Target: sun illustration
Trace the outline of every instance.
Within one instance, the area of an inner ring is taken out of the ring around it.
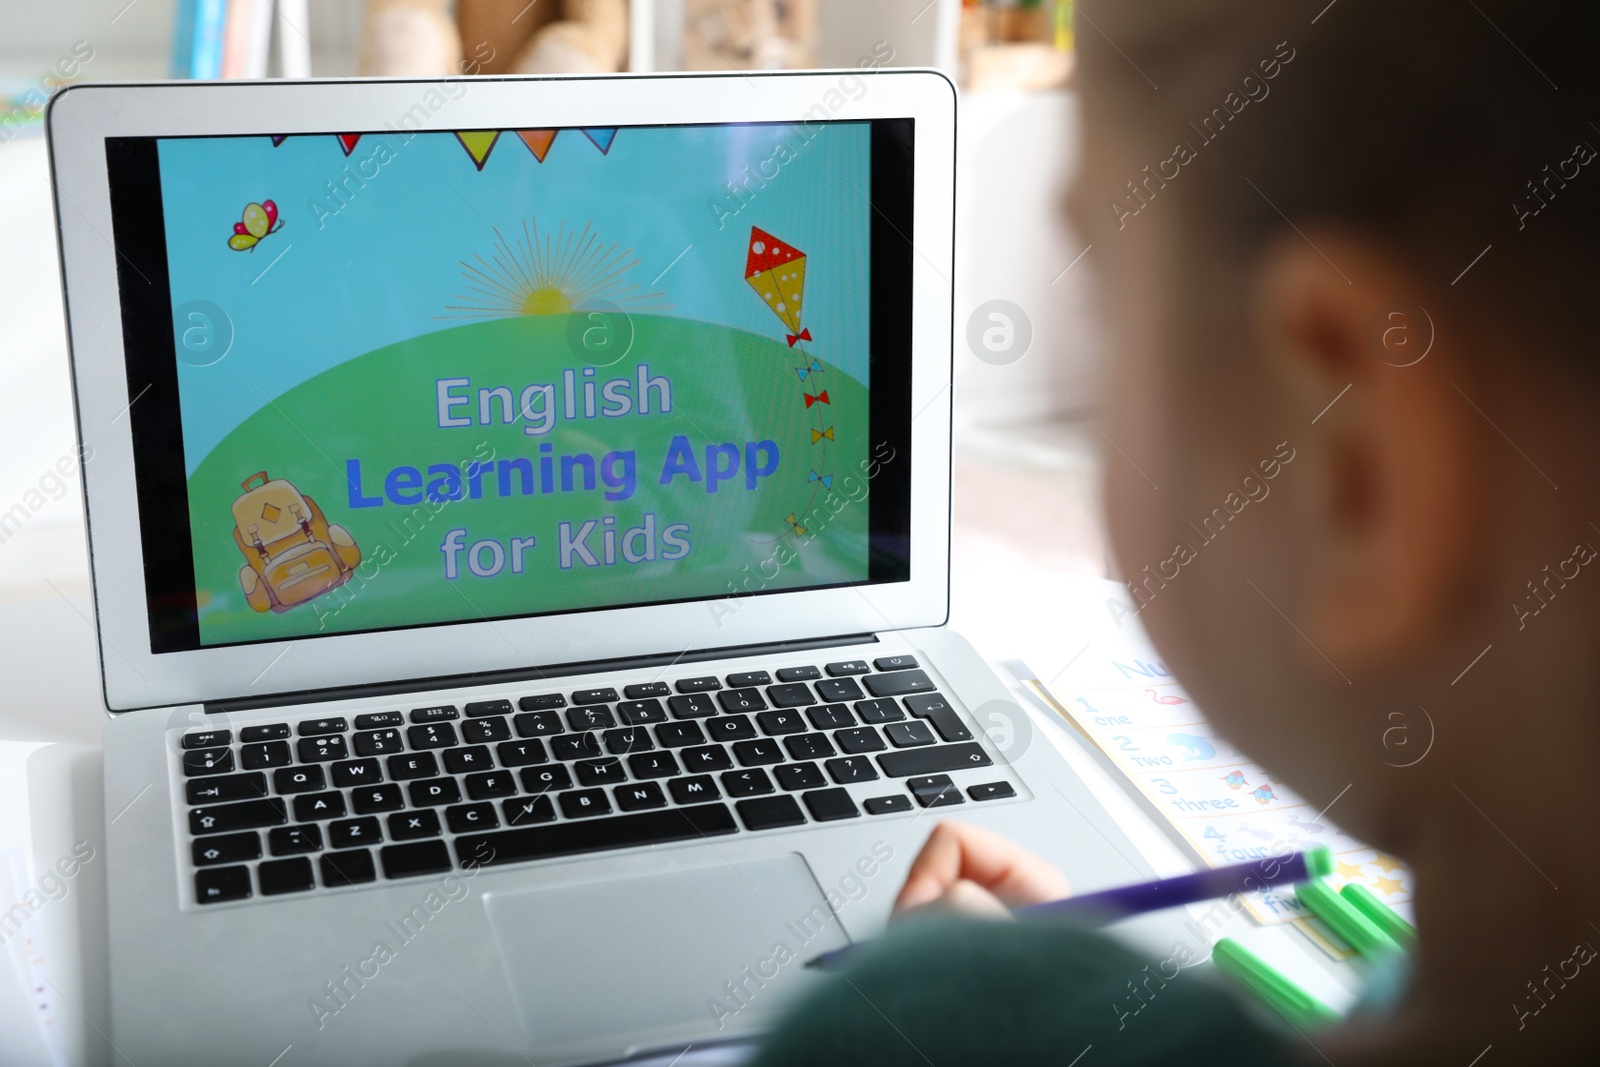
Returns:
[[[536,219],[524,220],[520,234],[508,236],[495,227],[495,241],[487,259],[474,253],[472,262],[460,261],[466,291],[455,295],[458,304],[447,305],[445,318],[499,318],[529,315],[561,315],[578,310],[609,306],[635,311],[660,310],[671,306],[657,301],[665,294],[647,290],[629,279],[630,271],[640,263],[633,250],[616,243],[604,244],[588,222],[579,233],[568,230],[564,221],[554,234],[541,233]]]

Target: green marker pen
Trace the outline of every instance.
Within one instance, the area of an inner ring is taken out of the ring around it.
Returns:
[[[1325,1026],[1339,1021],[1339,1015],[1234,939],[1225,937],[1214,944],[1213,961],[1218,969],[1249,988],[1270,1006],[1278,1010],[1295,1026],[1300,1028]]]
[[[1416,941],[1417,935],[1415,928],[1362,884],[1350,881],[1341,888],[1340,896],[1398,944],[1408,947]]]
[[[1295,886],[1295,892],[1302,903],[1361,955],[1370,957],[1386,952],[1401,952],[1401,946],[1387,933],[1323,881],[1312,881]]]

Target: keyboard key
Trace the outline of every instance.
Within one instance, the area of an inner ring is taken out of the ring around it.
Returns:
[[[730,689],[735,689],[766,685],[773,681],[767,671],[751,671],[731,674],[727,676],[727,684]]]
[[[399,730],[394,728],[387,728],[377,730],[356,732],[352,737],[352,742],[355,753],[360,756],[369,756],[386,755],[402,751],[404,747]]]
[[[512,721],[519,737],[544,737],[564,732],[564,726],[559,713],[555,711],[541,711],[516,715]]]
[[[436,812],[430,809],[402,812],[389,815],[387,820],[388,836],[395,841],[405,841],[438,836],[441,831],[440,823]]]
[[[667,719],[667,713],[659,700],[653,698],[620,702],[616,706],[616,713],[621,722],[628,725],[652,724],[663,722]]]
[[[412,781],[408,787],[409,798],[413,806],[420,808],[455,803],[461,800],[459,784],[454,778],[445,777]]]
[[[967,790],[967,795],[974,801],[980,802],[995,799],[1015,797],[1016,792],[1012,784],[1006,781],[998,781],[970,786]]]
[[[880,797],[868,798],[863,805],[869,814],[874,815],[911,811],[914,807],[911,798],[905,795],[890,795]]]
[[[355,717],[355,728],[360,731],[366,731],[384,728],[390,728],[403,726],[405,721],[403,715],[398,710],[385,712],[360,714]]]
[[[849,677],[819,681],[816,685],[817,696],[821,701],[851,701],[863,698],[864,694],[854,678]]]
[[[296,796],[293,803],[294,818],[299,822],[313,822],[344,817],[346,813],[346,805],[343,793],[336,791],[330,791]]]
[[[932,729],[925,723],[917,721],[891,723],[884,728],[884,733],[895,748],[906,748],[934,744],[935,740]]]
[[[446,822],[451,832],[458,834],[495,829],[500,825],[493,804],[484,802],[454,806],[446,809]]]
[[[653,752],[638,754],[628,757],[628,768],[636,779],[651,779],[675,776],[680,773],[677,762],[670,752]]]
[[[741,820],[749,830],[755,831],[803,824],[806,820],[798,804],[792,796],[781,795],[737,801],[736,806]]]
[[[367,883],[376,880],[376,869],[370,852],[365,848],[324,854],[320,859],[322,881],[325,886],[335,888]]]
[[[438,705],[427,707],[412,709],[409,717],[412,724],[420,724],[440,722],[459,719],[458,709],[453,705]]]
[[[287,766],[293,762],[292,752],[287,741],[276,740],[272,741],[242,745],[240,752],[240,765],[247,770],[256,770]]]
[[[654,740],[649,731],[642,727],[624,727],[603,732],[602,739],[607,752],[616,755],[624,755],[635,752],[651,751],[655,748]]]
[[[930,692],[934,690],[934,684],[922,670],[907,670],[885,674],[869,675],[861,680],[873,697],[888,697]]]
[[[601,755],[599,736],[593,733],[583,733],[555,737],[551,739],[551,751],[555,758],[563,761],[568,760],[597,757]]]
[[[577,790],[560,794],[558,798],[562,813],[569,819],[584,818],[610,814],[612,808],[604,790],[597,788]]]
[[[806,713],[812,724],[817,730],[829,730],[855,726],[855,720],[846,706],[840,702],[810,707]]]
[[[876,757],[885,774],[891,777],[938,773],[973,767],[991,766],[992,760],[977,743],[963,743],[891,752]]]
[[[400,787],[394,783],[354,790],[351,795],[351,803],[353,811],[358,814],[369,814],[399,810],[404,807],[404,799]]]
[[[180,742],[181,748],[185,750],[200,749],[231,745],[232,739],[232,734],[231,730],[217,729],[191,733],[183,735]]]
[[[673,748],[691,745],[700,745],[705,743],[706,737],[699,724],[692,721],[663,723],[655,727],[655,739],[664,747]]]
[[[816,733],[809,733],[785,738],[783,743],[791,758],[795,760],[817,760],[831,757],[837,754],[827,735]]]
[[[382,839],[381,830],[378,819],[374,817],[366,817],[337,821],[329,824],[327,834],[329,847],[333,849],[344,849],[379,844]]]
[[[556,817],[554,805],[548,795],[535,797],[511,799],[503,802],[502,809],[506,825],[519,826],[554,821]]]
[[[297,744],[297,751],[300,762],[307,763],[329,762],[347,758],[349,753],[345,737],[341,734],[301,738]]]
[[[288,724],[278,723],[244,727],[240,729],[240,742],[261,742],[288,738],[292,735]]]
[[[546,767],[532,767],[523,769],[519,774],[524,792],[535,794],[570,789],[573,785],[570,773],[565,765],[555,765]]]
[[[767,699],[775,708],[800,708],[815,703],[810,687],[803,682],[769,685],[766,690]]]
[[[579,784],[585,786],[592,786],[616,784],[627,781],[627,775],[620,759],[613,756],[599,759],[583,760],[573,763],[573,769]]]
[[[461,725],[461,736],[464,742],[475,744],[484,744],[508,740],[512,735],[510,724],[503,716],[469,720]]]
[[[817,789],[803,794],[801,798],[812,818],[819,822],[832,821],[858,817],[861,813],[846,790],[842,788]]]
[[[276,793],[285,795],[319,791],[327,787],[326,778],[323,768],[318,766],[281,768],[274,772],[273,782]]]
[[[525,696],[518,700],[518,708],[523,711],[537,711],[564,708],[566,704],[566,699],[562,694],[556,693]]]
[[[710,775],[697,775],[674,779],[667,784],[673,799],[680,804],[692,804],[719,799],[721,795]]]
[[[961,721],[954,708],[941,695],[935,694],[907,696],[904,701],[906,707],[914,716],[927,719],[945,741],[973,741],[973,735]]]
[[[407,741],[413,750],[427,750],[452,747],[459,743],[455,728],[450,722],[415,725],[407,729]]]
[[[683,750],[680,754],[687,769],[699,772],[723,770],[732,767],[732,761],[725,748],[717,744]]]
[[[964,802],[960,791],[946,773],[909,778],[906,783],[918,803],[925,808],[956,805]]]
[[[510,771],[488,771],[468,775],[464,780],[467,794],[473,800],[484,800],[514,795],[518,788]]]
[[[213,803],[257,798],[267,796],[267,785],[265,775],[259,772],[252,772],[225,776],[209,777],[185,782],[186,798],[190,804]]]
[[[763,769],[749,769],[738,771],[730,771],[721,775],[722,787],[729,797],[745,797],[772,793],[774,789],[770,778]]]
[[[778,669],[775,673],[778,681],[782,683],[817,680],[822,677],[820,671],[815,666],[798,666]]]
[[[803,714],[796,708],[758,713],[755,718],[763,732],[769,735],[779,735],[796,733],[804,731],[808,728]]]
[[[667,683],[663,681],[652,681],[654,682],[632,684],[624,686],[623,695],[630,700],[638,700],[648,698],[662,698],[670,696],[671,690]]]
[[[448,774],[465,774],[471,772],[490,769],[495,765],[487,747],[480,745],[449,750],[443,753],[443,765]]]
[[[281,856],[321,851],[324,845],[320,828],[314,825],[276,827],[269,831],[268,838],[269,848],[272,855]]]
[[[757,689],[752,688],[729,689],[719,693],[718,700],[725,711],[729,713],[740,713],[764,710],[767,706]]]
[[[390,778],[396,781],[402,781],[435,776],[439,773],[437,758],[431,752],[424,752],[390,757],[387,762],[387,769]]]
[[[835,782],[841,785],[874,780],[879,777],[877,769],[866,756],[850,756],[826,760],[824,766]]]
[[[826,784],[826,780],[817,764],[810,762],[787,764],[776,767],[773,772],[780,787],[789,791],[817,788]]]
[[[594,688],[577,691],[571,694],[572,703],[580,705],[591,704],[603,704],[614,703],[620,699],[615,688],[606,687],[604,688]]]
[[[609,706],[603,705],[570,708],[566,713],[566,719],[569,726],[573,731],[584,731],[613,727],[617,724]]]
[[[769,738],[736,742],[732,747],[733,753],[739,764],[746,767],[766,765],[782,762],[785,757],[777,741]]]
[[[824,669],[830,677],[836,677],[868,674],[872,670],[864,660],[850,660],[826,664]]]
[[[302,737],[309,737],[344,733],[349,728],[346,720],[342,717],[333,717],[302,721],[298,727],[298,734]]]
[[[196,898],[199,903],[205,904],[250,898],[252,894],[249,868],[244,866],[233,866],[201,870],[195,874]]]
[[[869,725],[835,732],[833,736],[840,750],[848,754],[855,754],[882,750],[886,747],[877,730]]]
[[[705,676],[678,680],[673,684],[676,691],[681,694],[690,694],[711,692],[722,689],[721,681],[713,676]]]
[[[568,823],[504,830],[495,833],[457,837],[455,848],[464,865],[469,857],[481,856],[485,866],[681,840],[697,840],[707,837],[734,833],[738,830],[731,813],[724,804],[714,803],[644,812],[578,824]]]
[[[857,701],[854,705],[857,714],[864,724],[881,724],[902,720],[906,717],[905,712],[893,698],[882,698]]]
[[[330,769],[330,776],[334,786],[340,788],[352,788],[381,782],[383,778],[379,763],[376,759],[360,759],[333,764]]]
[[[688,719],[712,716],[718,713],[718,709],[712,698],[704,693],[694,693],[686,695],[674,696],[669,698],[667,703],[672,715],[679,719]]]
[[[191,847],[192,860],[195,866],[200,867],[258,859],[262,856],[260,835],[254,831],[211,836],[192,842]]]
[[[755,738],[758,734],[750,717],[737,715],[715,718],[705,723],[708,734],[713,741],[724,742]]]
[[[502,767],[512,768],[547,762],[548,758],[543,743],[537,740],[502,742],[495,750]]]
[[[463,709],[466,715],[470,718],[489,716],[506,716],[512,714],[514,709],[510,701],[504,699],[468,702]]]
[[[658,783],[651,781],[616,787],[613,791],[619,809],[626,812],[666,807],[667,800]]]
[[[450,854],[443,841],[427,841],[411,844],[386,846],[380,850],[380,860],[386,878],[393,879],[446,872],[452,869]]]
[[[915,668],[919,666],[918,661],[911,655],[893,655],[885,657],[879,657],[874,660],[874,665],[879,672],[888,672]]]

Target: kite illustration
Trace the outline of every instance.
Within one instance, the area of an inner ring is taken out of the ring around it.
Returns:
[[[799,340],[811,340],[811,334],[800,325],[806,273],[806,255],[757,227],[752,227],[744,279],[783,322],[789,331],[787,339],[791,349]]]
[[[260,203],[249,203],[243,212],[241,221],[234,223],[232,236],[228,238],[228,246],[235,251],[253,251],[258,242],[283,227],[275,201],[268,199]]]

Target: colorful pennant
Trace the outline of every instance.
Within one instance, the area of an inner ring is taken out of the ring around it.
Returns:
[[[553,129],[533,129],[517,131],[518,135],[539,162],[543,163],[559,131]]]
[[[583,128],[582,131],[589,140],[604,154],[608,154],[618,132],[616,128]]]
[[[274,147],[281,145],[288,135],[272,135],[271,139]]]
[[[361,138],[362,134],[341,134],[337,136],[345,155],[348,156],[352,153],[357,143]]]
[[[500,136],[500,131],[456,131],[455,136],[472,159],[477,169],[481,172],[489,155]]]

